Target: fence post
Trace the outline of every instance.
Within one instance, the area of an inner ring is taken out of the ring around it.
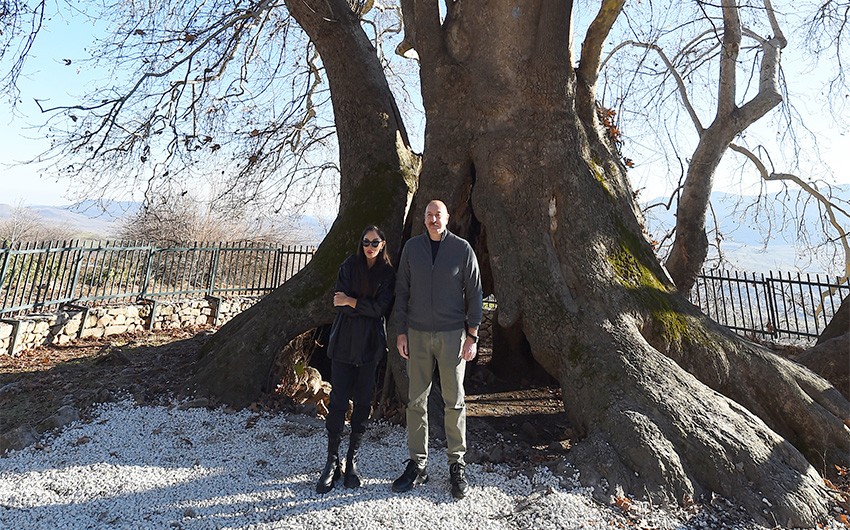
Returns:
[[[143,299],[147,297],[146,296],[152,272],[152,266],[156,250],[158,250],[153,246],[149,246],[149,255],[146,267],[145,275],[145,279],[143,284],[142,289],[139,295],[139,299]]]
[[[767,301],[769,324],[772,337],[777,337],[779,326],[775,297],[773,286],[773,280],[772,271],[769,271],[769,277],[765,280]]]
[[[15,356],[17,346],[19,342],[20,336],[20,330],[21,320],[15,319],[0,319],[0,322],[6,323],[12,325],[12,331],[10,336],[10,340],[7,353],[11,356]]]
[[[211,297],[213,296],[215,285],[215,280],[217,272],[219,257],[221,246],[221,242],[219,242],[217,247],[215,248],[212,261],[211,262],[208,288],[207,295]]]
[[[9,259],[11,255],[12,251],[11,246],[8,245],[6,240],[4,239],[2,249],[3,253],[3,257],[2,266],[0,266],[0,287],[1,289],[5,281],[8,270]]]
[[[74,265],[74,269],[73,280],[72,280],[67,298],[70,299],[75,299],[78,297],[75,296],[77,288],[81,264],[83,259],[83,255],[82,248],[80,248],[80,243],[78,239],[73,246],[78,247],[77,251],[78,255]]]

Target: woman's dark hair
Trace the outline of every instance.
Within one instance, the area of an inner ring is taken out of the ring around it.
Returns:
[[[392,264],[389,255],[388,248],[384,232],[378,227],[374,225],[368,225],[362,232],[361,236],[357,242],[355,275],[352,282],[356,287],[360,295],[374,295],[378,285],[373,285],[370,279],[369,269],[366,258],[362,242],[366,238],[366,234],[372,231],[376,232],[381,240],[386,242],[376,258],[376,262],[373,267],[377,268],[375,272],[385,267],[391,268]]]

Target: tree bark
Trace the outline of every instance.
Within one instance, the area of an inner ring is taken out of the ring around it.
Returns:
[[[844,299],[830,322],[819,337],[815,346],[805,351],[796,358],[798,362],[832,383],[846,398],[850,400],[850,295]]]
[[[566,411],[584,439],[570,455],[585,481],[604,497],[643,492],[655,501],[678,502],[713,491],[727,496],[770,524],[811,527],[827,512],[819,475],[808,461],[848,463],[847,401],[825,380],[721,329],[676,293],[642,233],[631,193],[618,161],[601,146],[594,126],[581,122],[569,49],[570,3],[542,0],[518,3],[496,0],[474,8],[463,2],[450,3],[441,25],[436,1],[416,1],[415,21],[427,124],[422,176],[413,211],[437,197],[449,204],[452,230],[471,240],[480,254],[486,253],[499,305],[499,324],[507,328],[520,321],[536,360],[560,381]]]
[[[194,383],[201,390],[237,406],[245,406],[261,394],[274,359],[287,343],[305,331],[330,322],[333,317],[332,291],[339,266],[347,255],[356,250],[361,230],[369,224],[376,224],[385,231],[391,252],[399,252],[406,209],[418,179],[419,157],[411,151],[403,124],[374,48],[345,0],[299,0],[286,3],[292,15],[307,33],[321,56],[330,87],[340,152],[340,211],[328,234],[319,247],[310,263],[293,278],[221,328],[202,350]],[[299,359],[289,359],[288,364],[294,364]]]
[[[819,343],[815,346],[805,351],[796,358],[798,362],[830,382],[846,398],[850,401],[850,330],[843,334]]]
[[[850,296],[846,296],[843,300],[830,322],[818,338],[817,343],[818,344],[843,335],[850,332]]]

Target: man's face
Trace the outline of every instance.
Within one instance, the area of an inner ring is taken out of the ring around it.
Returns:
[[[445,230],[449,215],[444,204],[440,202],[430,202],[426,210],[424,222],[430,236],[435,239],[438,239]]]

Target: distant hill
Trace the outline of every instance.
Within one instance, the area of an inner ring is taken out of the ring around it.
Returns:
[[[92,219],[120,220],[136,214],[141,206],[141,203],[132,201],[109,201],[83,200],[68,207],[69,210],[80,214]]]
[[[71,205],[61,206],[34,205],[25,207],[37,214],[45,224],[60,227],[75,237],[83,239],[109,239],[118,238],[123,220],[136,214],[141,206],[139,202],[124,201],[104,202],[92,200],[86,200]],[[293,228],[291,219],[280,220],[280,232],[288,234],[295,244],[318,245],[326,234],[325,227],[317,217],[309,216],[302,216]],[[15,207],[7,204],[0,203],[0,220],[10,217]]]
[[[713,192],[710,198],[724,239],[721,245],[726,260],[734,267],[743,271],[765,272],[769,270],[823,272],[838,275],[842,264],[831,261],[827,255],[815,255],[800,242],[794,222],[780,223],[782,211],[794,206],[772,197],[766,210],[745,209],[754,198],[721,192]],[[136,213],[141,206],[139,202],[119,201],[104,203],[93,200],[88,200],[67,206],[50,206],[38,205],[29,207],[47,222],[66,228],[81,238],[104,239],[117,237],[122,220]],[[325,236],[328,224],[313,216],[303,216],[292,226],[292,220],[281,220],[280,231],[289,233],[295,244],[318,245]],[[653,237],[660,239],[675,223],[675,204],[670,211],[662,207],[653,208],[646,213],[648,228]],[[813,232],[818,231],[819,213],[816,208],[809,207],[802,222]],[[15,207],[0,203],[0,219],[9,217]],[[663,202],[662,198],[643,202],[642,206]],[[841,190],[843,197],[850,197],[850,185]],[[769,232],[769,239],[765,244],[765,234]],[[709,224],[713,226],[712,217],[709,213]]]
[[[713,228],[715,216],[722,236],[721,248],[727,261],[738,270],[764,272],[772,270],[813,272],[835,274],[842,270],[842,265],[831,260],[827,253],[813,254],[799,238],[795,222],[788,220],[782,224],[782,210],[793,210],[795,197],[782,200],[772,196],[768,197],[767,207],[760,210],[750,207],[755,198],[721,192],[712,192],[711,199],[714,215],[709,210],[707,224]],[[650,233],[658,240],[675,224],[675,203],[669,211],[661,207],[654,208],[645,213]],[[806,209],[802,222],[812,234],[817,232],[820,218],[817,208],[812,205]],[[642,206],[664,202],[664,198],[644,202]],[[842,191],[843,196],[850,197],[850,187]],[[710,249],[710,255],[716,257],[716,252]]]
[[[109,238],[116,237],[120,226],[120,218],[107,215],[101,211],[97,214],[91,209],[84,212],[77,209],[76,205],[59,206],[34,205],[25,207],[37,214],[45,224],[50,224],[62,228],[76,237],[85,238]],[[0,219],[11,217],[14,207],[7,204],[0,204]]]

